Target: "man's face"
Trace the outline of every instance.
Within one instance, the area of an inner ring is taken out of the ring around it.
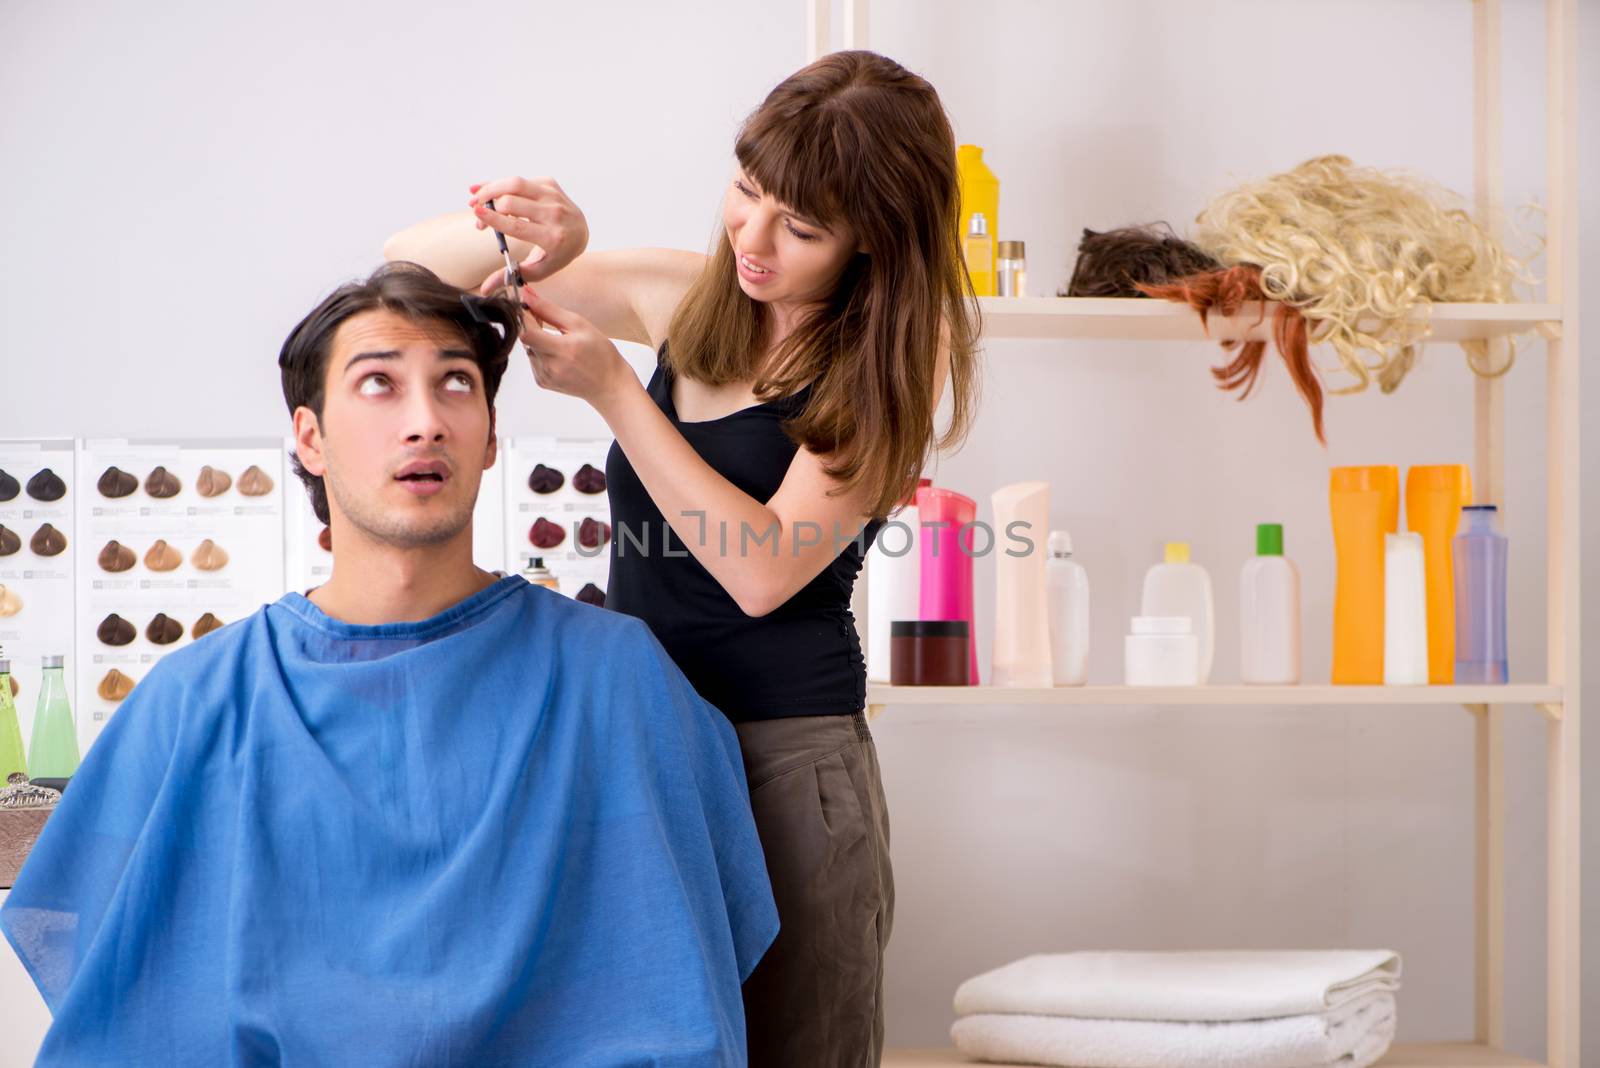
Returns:
[[[344,320],[335,334],[327,364],[322,418],[303,407],[294,412],[297,452],[306,470],[325,479],[337,546],[342,522],[377,541],[407,549],[444,544],[469,529],[482,472],[494,463],[496,445],[482,375],[465,341],[445,326],[417,322],[387,310],[371,310]]]

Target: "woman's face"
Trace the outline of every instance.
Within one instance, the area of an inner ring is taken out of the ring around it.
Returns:
[[[740,286],[754,300],[787,304],[814,303],[829,298],[851,257],[860,250],[853,230],[841,222],[826,228],[816,220],[805,218],[764,192],[741,168],[737,168],[726,193],[723,214],[725,229],[734,254]]]

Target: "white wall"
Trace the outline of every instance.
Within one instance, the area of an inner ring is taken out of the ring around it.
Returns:
[[[704,248],[713,230],[736,122],[804,58],[802,2],[503,6],[476,14],[404,0],[383,5],[279,3],[250,14],[226,5],[0,5],[0,362],[9,399],[4,436],[265,434],[286,427],[274,361],[283,334],[327,289],[374,266],[385,235],[416,217],[459,207],[469,182],[511,172],[554,174],[588,212],[596,248],[641,244]],[[1405,955],[1402,1040],[1471,1037],[1472,720],[1460,710],[1165,710],[921,712],[899,708],[876,726],[891,799],[899,907],[889,967],[890,1043],[941,1044],[957,982],[1027,951],[1084,947],[1391,946]],[[870,43],[932,78],[964,139],[981,144],[1002,182],[1001,237],[1027,240],[1033,290],[1048,294],[1067,276],[1078,230],[1165,217],[1181,227],[1216,189],[1333,150],[1379,166],[1410,166],[1465,192],[1471,184],[1470,5],[1450,0],[955,2],[877,0]],[[1236,581],[1257,521],[1279,520],[1305,577],[1308,677],[1326,678],[1331,582],[1324,471],[1329,464],[1471,460],[1471,379],[1457,350],[1435,347],[1397,394],[1333,400],[1325,452],[1279,365],[1243,406],[1209,386],[1209,347],[997,342],[988,354],[983,415],[968,448],[940,463],[938,479],[984,501],[999,484],[1037,476],[1053,483],[1053,524],[1070,528],[1094,580],[1095,676],[1109,682],[1140,574],[1166,538],[1187,537],[1218,583],[1218,679],[1234,678]],[[1508,721],[1508,1038],[1514,1052],[1543,1053],[1544,731],[1531,711]],[[1543,667],[1543,353],[1531,343],[1508,384],[1508,527],[1513,543],[1514,675],[1533,680]],[[1543,196],[1542,4],[1506,0],[1506,190],[1512,204]],[[517,364],[500,395],[504,432],[604,433],[604,425],[577,401],[540,392]],[[1588,893],[1600,888],[1600,805],[1590,793]],[[1590,931],[1588,1004],[1600,1004],[1600,937]],[[1586,40],[1600,46],[1598,5],[1584,0]],[[980,629],[991,634],[992,588],[980,585]],[[1589,367],[1586,411],[1600,406],[1600,377]],[[1585,292],[1600,293],[1600,259],[1590,255]],[[1600,1058],[1600,1028],[1588,1028],[1590,1059]],[[1585,73],[1592,115],[1600,76]]]

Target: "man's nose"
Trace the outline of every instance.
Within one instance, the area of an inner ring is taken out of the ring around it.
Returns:
[[[414,392],[407,405],[405,426],[407,444],[413,445],[442,443],[448,437],[448,428],[438,398],[429,390]]]

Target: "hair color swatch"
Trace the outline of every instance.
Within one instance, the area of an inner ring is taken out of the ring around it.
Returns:
[[[611,539],[611,530],[610,525],[590,517],[586,517],[581,521],[577,534],[578,543],[585,548],[598,548],[606,544]]]
[[[102,679],[97,688],[98,695],[104,700],[115,703],[121,701],[131,693],[137,683],[131,678],[113,667]]]
[[[103,643],[110,646],[124,646],[130,644],[138,634],[133,624],[113,612],[101,622],[97,629],[97,638]]]
[[[7,502],[14,499],[21,491],[21,486],[17,479],[3,470],[0,470],[0,502]]]
[[[606,491],[606,478],[604,472],[586,463],[573,476],[573,485],[579,492],[587,494],[598,494]]]
[[[162,613],[158,613],[147,626],[145,633],[148,640],[154,644],[161,645],[171,644],[179,640],[184,634],[184,626],[176,620]]]
[[[559,546],[565,540],[565,531],[560,525],[540,516],[531,527],[529,536],[531,543],[536,547],[542,549],[550,549]]]
[[[213,613],[207,612],[196,621],[191,632],[193,638],[197,640],[206,635],[223,627],[224,623]]]
[[[147,552],[144,559],[145,566],[152,571],[165,572],[176,570],[183,563],[183,557],[181,552],[164,540],[157,540]]]
[[[529,489],[534,493],[545,494],[556,492],[564,485],[565,478],[562,472],[541,463],[536,465],[529,477],[528,482]]]
[[[54,557],[66,550],[68,541],[65,535],[51,524],[45,522],[35,533],[30,542],[30,547],[35,554],[45,557]]]
[[[42,502],[52,502],[60,500],[67,492],[66,483],[49,468],[45,468],[33,476],[26,485],[28,495]]]
[[[219,496],[228,491],[232,485],[232,478],[226,473],[209,466],[203,466],[196,479],[195,488],[197,493],[204,498],[211,498]]]
[[[19,534],[0,524],[0,557],[10,556],[20,551],[22,543]]]
[[[102,570],[112,573],[118,573],[127,571],[134,567],[137,561],[136,553],[131,548],[113,539],[103,547],[98,557],[98,563]]]
[[[191,556],[191,562],[198,570],[210,572],[220,570],[228,564],[229,560],[228,554],[210,539],[206,539],[197,546]]]
[[[158,466],[150,473],[145,482],[145,491],[149,496],[159,499],[166,499],[174,497],[180,493],[182,488],[180,480],[163,466]]]
[[[104,471],[97,482],[97,488],[102,496],[114,499],[128,497],[140,486],[137,477],[112,465]]]
[[[239,475],[238,490],[242,495],[253,497],[264,496],[271,493],[274,487],[274,483],[271,477],[259,467],[252,465]]]

